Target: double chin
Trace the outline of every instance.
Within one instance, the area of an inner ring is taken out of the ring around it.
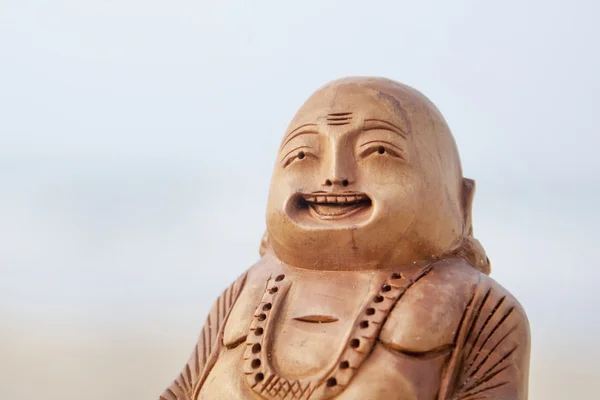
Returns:
[[[307,269],[341,271],[375,269],[376,265],[374,258],[365,247],[358,247],[352,237],[352,233],[340,234],[341,232],[331,235],[323,231],[308,235],[286,235],[284,241],[279,241],[276,237],[272,237],[270,243],[272,250],[279,260],[293,267]]]
[[[330,270],[365,270],[399,266],[437,257],[440,249],[423,239],[419,227],[424,228],[423,221],[417,221],[408,215],[403,217],[390,215],[390,211],[375,201],[365,211],[357,202],[344,206],[341,218],[336,214],[330,215],[333,206],[329,203],[323,206],[318,203],[303,206],[296,202],[290,203],[278,212],[270,212],[267,221],[271,246],[276,256],[282,261],[290,266],[309,269]]]
[[[291,215],[284,210],[283,212],[270,214],[267,221],[271,248],[279,259],[290,266],[309,269],[328,270],[363,270],[377,268],[382,252],[387,253],[386,248],[391,245],[390,238],[378,224],[375,217],[376,213],[373,206],[369,206],[366,217],[362,215],[364,206],[358,205],[349,206],[358,208],[346,209],[342,217],[328,215],[331,206],[326,206],[327,210],[320,210],[318,205],[309,206],[305,209],[300,211],[302,215],[295,214]],[[362,220],[360,224],[349,222],[357,219]]]

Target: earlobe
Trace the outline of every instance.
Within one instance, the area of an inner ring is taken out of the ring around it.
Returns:
[[[463,222],[463,229],[464,235],[473,235],[472,218],[472,208],[475,191],[475,181],[471,179],[467,178],[463,178],[462,187],[462,200]]]

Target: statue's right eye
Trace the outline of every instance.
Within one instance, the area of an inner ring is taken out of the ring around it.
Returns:
[[[316,158],[317,157],[313,154],[307,151],[296,149],[288,153],[283,162],[283,166],[284,168],[296,161],[307,159],[307,158],[312,157]],[[302,146],[302,148],[308,148],[308,146]]]

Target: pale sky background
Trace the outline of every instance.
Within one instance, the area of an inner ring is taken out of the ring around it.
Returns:
[[[257,260],[270,175],[278,143],[291,116],[312,91],[330,80],[349,75],[381,75],[417,87],[438,105],[456,136],[466,176],[476,179],[475,232],[492,259],[493,277],[520,299],[530,318],[533,339],[530,398],[534,400],[593,399],[600,374],[600,264],[598,260],[600,176],[598,116],[600,83],[600,5],[594,1],[314,1],[301,2],[154,0],[0,0],[0,399],[155,399],[187,360],[212,300],[239,274]]]

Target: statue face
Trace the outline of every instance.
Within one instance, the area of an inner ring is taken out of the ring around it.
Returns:
[[[331,269],[365,269],[404,264],[437,256],[457,246],[464,229],[464,215],[461,206],[462,173],[453,139],[442,116],[426,98],[415,90],[389,80],[370,78],[351,78],[332,83],[316,92],[300,109],[285,134],[278,152],[270,190],[267,213],[267,225],[270,243],[277,256],[290,265],[306,268]]]

